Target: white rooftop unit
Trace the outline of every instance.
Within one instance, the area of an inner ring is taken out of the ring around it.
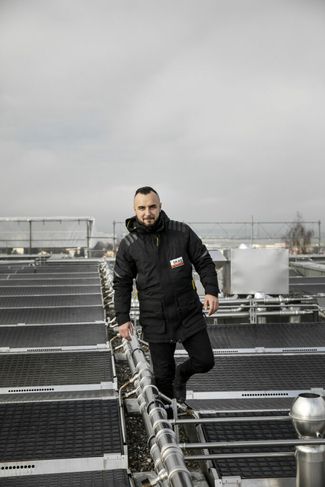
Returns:
[[[223,268],[223,290],[224,294],[241,294],[245,295],[258,293],[273,294],[288,294],[289,290],[289,251],[285,249],[255,248],[240,249],[228,249],[223,252],[227,260]]]

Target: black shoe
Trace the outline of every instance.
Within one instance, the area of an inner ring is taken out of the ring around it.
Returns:
[[[174,382],[173,386],[174,390],[174,395],[177,401],[183,404],[186,400],[186,381],[182,379],[180,372],[176,368],[176,373]]]
[[[174,414],[173,409],[171,405],[165,405],[165,407],[164,407],[167,413],[167,419],[174,419]]]

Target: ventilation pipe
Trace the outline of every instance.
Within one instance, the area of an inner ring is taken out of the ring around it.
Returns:
[[[319,394],[309,393],[303,393],[296,398],[292,406],[290,414],[295,428],[300,438],[305,440],[323,437],[325,432],[325,401]],[[297,470],[296,487],[325,487],[325,445],[301,445],[296,447],[296,456]]]

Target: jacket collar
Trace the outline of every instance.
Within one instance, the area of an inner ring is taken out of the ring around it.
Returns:
[[[126,227],[130,233],[135,232],[146,234],[163,232],[162,231],[165,229],[169,219],[165,212],[161,209],[160,214],[158,219],[153,226],[147,227],[138,221],[136,216],[129,218],[125,221]]]

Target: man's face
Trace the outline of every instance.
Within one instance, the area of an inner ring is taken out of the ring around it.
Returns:
[[[161,208],[160,200],[157,194],[153,192],[146,195],[139,193],[135,196],[134,203],[134,209],[137,220],[144,225],[149,227],[153,225],[157,220],[159,216]]]

